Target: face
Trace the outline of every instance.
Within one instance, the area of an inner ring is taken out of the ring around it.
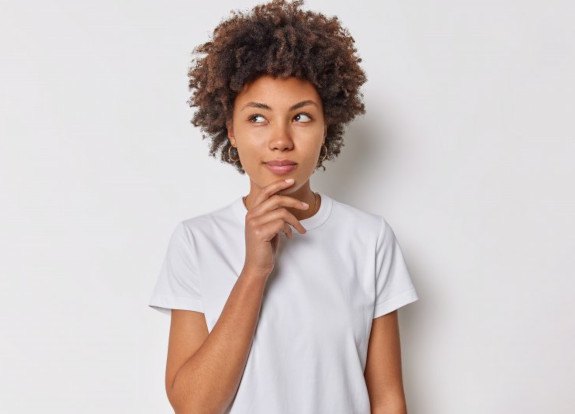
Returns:
[[[295,182],[285,193],[299,192],[302,196],[309,188],[309,178],[315,171],[327,130],[324,118],[321,99],[314,86],[310,82],[293,77],[282,79],[265,75],[248,85],[238,94],[234,103],[232,121],[227,123],[228,134],[231,144],[237,148],[241,163],[251,182],[251,194],[275,181],[287,178],[294,178]],[[266,162],[285,159],[295,162],[295,166],[289,171],[271,170]]]

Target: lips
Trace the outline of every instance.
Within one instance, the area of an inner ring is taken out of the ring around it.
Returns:
[[[273,160],[265,163],[270,166],[279,166],[294,165],[298,164],[296,162],[289,160]]]
[[[292,161],[279,161],[275,160],[275,161],[266,162],[265,164],[268,169],[273,173],[277,175],[283,175],[288,174],[297,168],[297,164]]]

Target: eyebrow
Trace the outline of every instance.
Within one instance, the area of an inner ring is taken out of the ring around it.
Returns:
[[[243,110],[248,107],[260,108],[261,109],[272,110],[272,108],[268,105],[264,103],[254,102],[249,102],[240,109],[240,111]],[[316,106],[319,107],[317,103],[312,100],[305,100],[291,106],[289,109],[291,111],[302,107],[311,104]]]

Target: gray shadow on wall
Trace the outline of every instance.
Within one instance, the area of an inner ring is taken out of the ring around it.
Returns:
[[[379,119],[375,125],[374,120],[361,116],[347,126],[344,135],[344,144],[339,155],[336,159],[324,162],[326,170],[318,169],[312,177],[313,182],[312,189],[320,188],[336,199],[354,206],[353,200],[359,200],[366,191],[365,183],[382,182],[386,177],[372,177],[378,170],[377,166],[385,162],[388,152],[388,146],[399,137],[394,137],[392,125],[384,123]]]

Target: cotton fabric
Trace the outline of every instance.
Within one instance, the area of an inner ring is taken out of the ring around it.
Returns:
[[[383,216],[367,212],[336,200],[320,191],[321,202],[319,209],[312,217],[299,221],[308,230],[304,235],[293,229],[294,239],[287,238],[282,231],[274,269],[268,279],[256,330],[240,385],[227,413],[256,414],[370,413],[369,398],[364,376],[372,320],[419,299],[394,232]],[[173,229],[165,256],[148,306],[168,315],[171,309],[182,309],[204,313],[208,328],[211,332],[243,267],[245,258],[245,216],[248,210],[240,196],[231,203],[212,212],[180,221]]]

